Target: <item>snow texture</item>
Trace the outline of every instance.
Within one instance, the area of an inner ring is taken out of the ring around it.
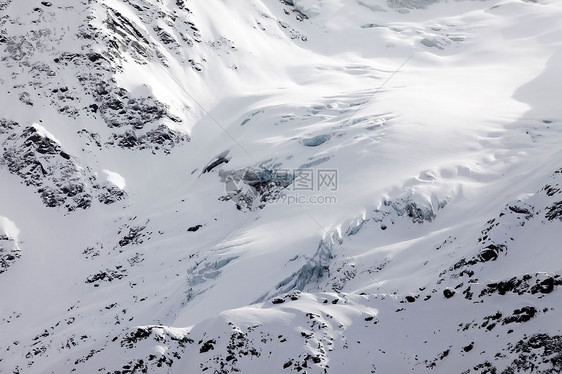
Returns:
[[[436,373],[558,373],[562,371],[562,275],[560,245],[562,222],[562,23],[562,3],[555,0],[352,0],[291,0],[220,1],[152,0],[24,1],[0,0],[0,357],[0,373]]]

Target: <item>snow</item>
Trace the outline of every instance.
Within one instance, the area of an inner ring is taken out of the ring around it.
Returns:
[[[125,188],[126,184],[126,180],[119,174],[115,172],[107,170],[104,169],[103,171],[106,176],[108,181],[113,184],[117,187],[122,190]]]
[[[15,223],[6,217],[0,216],[0,235],[3,235],[8,237],[9,238],[17,241],[20,231],[17,227]]]
[[[38,134],[43,137],[48,138],[54,141],[58,144],[60,144],[60,141],[51,133],[43,126],[39,124],[35,123],[33,123],[32,126],[36,129]]]
[[[43,40],[27,55],[48,65],[64,51],[115,53],[107,82],[127,90],[133,98],[152,97],[165,105],[171,116],[159,118],[141,128],[107,126],[102,114],[86,109],[97,100],[75,77],[101,65],[55,67],[56,74],[27,90],[34,76],[10,57],[1,78],[2,117],[36,129],[41,136],[53,140],[68,154],[88,189],[100,183],[126,191],[126,198],[106,205],[94,198],[90,208],[71,211],[44,206],[37,192],[0,160],[0,231],[15,241],[22,254],[1,274],[0,371],[29,373],[114,371],[150,355],[172,358],[174,365],[150,366],[149,372],[194,372],[219,370],[221,362],[244,373],[286,370],[308,361],[308,372],[461,372],[489,360],[502,371],[518,356],[506,347],[539,332],[559,335],[560,291],[544,294],[478,295],[490,283],[538,273],[545,277],[560,273],[558,246],[560,219],[550,220],[544,215],[561,197],[546,195],[545,184],[555,186],[562,159],[560,121],[562,7],[558,1],[394,1],[380,2],[329,0],[226,2],[214,0],[185,4],[189,12],[173,2],[145,1],[141,12],[131,3],[53,4],[39,12],[15,2],[2,12],[20,18],[3,35],[24,35],[43,18],[42,27],[64,30],[64,39]],[[315,183],[310,190],[282,189],[287,198],[304,197],[307,205],[280,200],[247,210],[224,197],[233,192],[224,176],[266,168],[289,171],[312,169]],[[152,56],[140,59],[128,48],[108,49],[114,34],[105,26],[109,7],[121,13],[148,41]],[[161,124],[190,138],[170,148],[150,142],[144,149],[107,144],[113,135],[133,130],[141,135]],[[535,306],[539,314],[526,323],[499,323],[492,331],[481,327],[486,317],[501,311],[503,320],[525,306]],[[507,247],[496,259],[454,268],[461,261],[475,259],[491,244]],[[101,33],[92,40],[72,38],[86,14]],[[337,189],[320,188],[318,171],[337,171]],[[233,332],[244,335],[236,360],[226,360]],[[75,119],[59,111],[60,100],[80,111]],[[51,92],[66,85],[73,99],[57,99]],[[162,42],[155,27],[165,30],[178,44]],[[126,339],[139,328],[148,330],[129,346]],[[33,107],[17,98],[22,91],[32,94]],[[508,209],[513,205],[533,207],[528,215]],[[99,136],[100,145],[78,132],[84,129]],[[309,203],[316,198],[334,197],[334,204]],[[0,126],[0,145],[13,141]],[[41,162],[63,162],[59,154],[52,154]],[[207,171],[214,160],[228,159]],[[456,293],[449,299],[442,292],[449,289]],[[474,299],[464,297],[471,286]],[[297,10],[309,17],[300,22]],[[194,343],[177,343],[188,336]],[[468,268],[476,275],[459,274]],[[462,350],[474,341],[474,350]],[[436,359],[448,349],[448,357]]]

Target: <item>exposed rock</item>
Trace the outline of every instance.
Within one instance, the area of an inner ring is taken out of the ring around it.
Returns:
[[[134,226],[122,228],[119,232],[120,234],[124,230],[128,229],[128,233],[121,239],[119,241],[119,246],[122,247],[132,244],[142,244],[144,239],[145,235],[144,231],[147,225],[141,225],[139,226]]]
[[[553,219],[558,219],[562,221],[562,201],[558,201],[553,204],[547,208],[547,212],[545,213],[545,217],[550,221],[555,220]]]
[[[126,199],[128,195],[127,196],[126,192],[108,183],[107,183],[102,186],[94,185],[94,188],[100,189],[100,193],[97,197],[98,201],[106,205],[109,205],[122,200]]]
[[[189,232],[193,232],[197,231],[204,226],[201,225],[199,224],[188,228],[187,231]]]
[[[558,274],[554,275],[550,275],[546,273],[537,273],[533,275],[527,274],[521,276],[512,278],[504,281],[489,283],[480,292],[479,297],[495,294],[502,295],[509,293],[514,293],[519,295],[528,294],[547,294],[552,292],[556,286],[562,286],[562,277]]]
[[[14,132],[4,142],[3,162],[11,173],[15,174],[22,178],[25,184],[36,188],[46,206],[53,207],[64,206],[69,212],[78,208],[85,209],[91,206],[92,200],[92,192],[86,178],[85,174],[69,155],[61,149],[60,145],[50,138],[39,133],[35,127],[29,126],[18,132]]]
[[[216,344],[216,340],[212,339],[211,339],[202,344],[202,345],[199,351],[200,353],[204,353],[209,352],[209,351],[214,349],[214,345]]]
[[[100,285],[100,282],[111,282],[115,280],[119,280],[127,275],[127,271],[120,266],[118,266],[114,269],[108,269],[100,271],[98,273],[88,276],[85,283],[93,283],[96,288]]]
[[[538,334],[534,335],[523,339],[519,341],[511,348],[511,352],[520,355],[510,364],[508,369],[504,370],[504,373],[508,374],[520,372],[526,372],[555,373],[562,371],[562,336],[558,335]]]
[[[0,233],[0,274],[4,273],[12,265],[21,257],[21,252],[15,241],[11,238],[6,235]]]
[[[536,308],[531,306],[526,306],[519,309],[514,310],[512,315],[504,318],[502,324],[519,323],[527,322],[534,317],[537,313]]]
[[[219,165],[228,163],[230,161],[230,157],[228,157],[229,150],[223,152],[217,156],[206,165],[203,169],[203,173],[207,173],[211,171]]]
[[[49,207],[63,207],[69,212],[78,209],[86,209],[90,207],[96,194],[99,201],[105,204],[111,204],[126,197],[126,193],[110,184],[106,183],[98,183],[96,176],[84,169],[76,159],[63,150],[62,146],[37,125],[21,128],[14,122],[6,121],[1,128],[8,136],[0,140],[4,150],[0,164],[6,166],[11,173],[20,177],[25,185],[35,187],[44,204]]]
[[[229,171],[222,170],[218,172],[221,180],[225,185],[226,195],[219,197],[223,201],[233,201],[238,209],[249,211],[264,208],[268,203],[277,202],[281,196],[283,190],[291,185],[295,178],[292,171],[281,169],[279,164],[269,162],[265,162],[253,167],[251,167]]]
[[[455,292],[453,289],[447,288],[443,290],[443,293],[444,297],[448,299],[454,296]]]

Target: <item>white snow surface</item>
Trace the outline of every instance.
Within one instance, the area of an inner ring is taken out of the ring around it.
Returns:
[[[552,373],[562,370],[562,258],[560,251],[562,220],[562,2],[554,0],[431,1],[427,0],[304,0],[200,1],[152,0],[19,2],[0,0],[1,106],[0,121],[0,239],[0,261],[13,243],[22,256],[8,261],[0,274],[0,373],[262,373],[401,373],[405,372],[466,373]],[[308,189],[298,189],[296,183],[251,185],[242,175],[273,175],[288,172],[311,172],[314,179]],[[64,186],[69,176],[91,202],[84,208]],[[65,202],[50,207],[41,193],[48,187],[61,192]],[[160,125],[178,137],[159,143],[148,135]],[[16,157],[44,169],[16,167],[11,149],[32,145]],[[110,110],[100,82],[107,82],[121,106]],[[132,130],[140,141],[131,147],[118,140]],[[28,127],[36,129],[39,147],[23,135]],[[333,185],[319,185],[322,172],[336,178]],[[537,339],[532,356],[521,347],[531,339]],[[516,286],[498,291],[497,283],[515,279]],[[54,170],[71,170],[58,179],[49,175]],[[233,177],[244,195],[226,182]]]
[[[103,169],[103,173],[105,174],[108,181],[113,184],[117,187],[122,190],[125,188],[126,184],[126,180],[119,174],[115,172]]]

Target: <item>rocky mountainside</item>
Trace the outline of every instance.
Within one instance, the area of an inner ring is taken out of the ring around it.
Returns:
[[[0,0],[0,371],[4,373],[384,373],[557,373],[562,371],[562,257],[560,247],[562,220],[562,94],[562,5],[554,0],[350,0],[258,0],[246,1],[132,0],[32,1]]]

